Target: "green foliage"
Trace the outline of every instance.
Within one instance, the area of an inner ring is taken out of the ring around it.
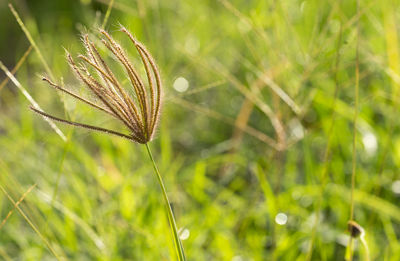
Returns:
[[[364,228],[371,260],[400,260],[400,173],[400,138],[398,114],[400,64],[398,31],[400,8],[395,0],[361,1],[358,36],[356,1],[285,0],[281,1],[175,0],[115,0],[106,27],[126,48],[132,45],[117,30],[120,23],[127,27],[150,51],[160,67],[165,91],[160,127],[151,146],[165,184],[188,260],[308,260],[344,260],[349,239],[346,229],[350,216],[355,73],[357,40],[359,44],[360,64],[359,103],[357,119],[355,205],[354,220]],[[53,260],[55,256],[44,241],[48,241],[57,256],[71,260],[174,260],[176,256],[162,197],[145,147],[117,138],[57,124],[68,138],[66,143],[43,120],[28,109],[29,102],[10,81],[0,92],[0,184],[4,191],[0,193],[0,224],[13,211],[0,230],[0,260]],[[64,47],[74,54],[84,51],[79,40],[79,33],[87,32],[94,37],[106,14],[108,1],[102,0],[62,1],[11,1],[47,62],[57,82],[85,96],[84,88],[76,81],[64,58]],[[37,75],[48,73],[37,52],[33,50],[15,76],[44,110],[61,117],[116,129],[118,125],[108,117],[46,86]],[[0,1],[0,18],[0,59],[11,71],[30,44],[4,1]],[[365,250],[359,240],[355,240],[354,260],[365,260]],[[16,211],[6,192],[16,203],[33,184],[37,184],[24,198]],[[189,83],[187,90],[179,85],[178,77],[184,77]],[[133,57],[137,55],[132,47],[126,51]],[[0,81],[6,78],[1,72]],[[312,241],[312,257],[309,251]]]

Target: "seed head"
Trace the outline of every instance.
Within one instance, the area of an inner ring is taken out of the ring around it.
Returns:
[[[47,78],[43,78],[50,86],[71,96],[89,105],[94,108],[110,115],[120,121],[129,129],[130,133],[126,134],[86,124],[69,121],[51,115],[31,107],[32,110],[44,116],[60,122],[92,130],[116,135],[127,138],[136,142],[144,144],[150,141],[153,137],[154,132],[160,116],[162,88],[160,74],[157,66],[154,60],[143,44],[137,41],[127,29],[122,26],[121,31],[127,35],[133,44],[139,55],[146,73],[147,83],[144,83],[138,72],[130,61],[122,47],[104,30],[100,30],[102,37],[101,41],[104,45],[112,54],[117,62],[123,67],[132,88],[133,96],[124,88],[113,72],[112,68],[100,54],[95,44],[89,39],[88,35],[84,35],[82,39],[86,50],[86,55],[77,55],[81,61],[78,65],[70,54],[66,52],[67,61],[70,66],[79,80],[90,89],[89,90],[100,102],[93,102],[66,89],[57,85]]]
[[[351,237],[356,238],[364,234],[364,229],[356,222],[352,220],[350,221],[348,221],[348,230],[350,233]]]

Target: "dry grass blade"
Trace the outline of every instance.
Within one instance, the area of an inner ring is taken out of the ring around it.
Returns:
[[[226,69],[223,65],[216,61],[215,60],[213,67],[215,71],[224,77],[231,82],[233,86],[243,94],[246,98],[254,103],[270,120],[272,125],[275,130],[277,136],[278,142],[282,148],[285,147],[286,134],[283,126],[281,122],[277,116],[273,111],[270,106],[266,103],[255,93],[251,91]]]
[[[25,192],[14,206],[14,209],[10,210],[6,216],[0,224],[0,231],[12,214],[15,208],[19,206],[18,205],[22,203],[22,202],[29,193],[35,188],[37,184],[33,184],[31,187],[30,186],[26,192]]]
[[[301,114],[301,109],[291,97],[275,82],[266,74],[260,71],[257,67],[252,64],[246,59],[242,56],[243,64],[251,70],[260,79],[277,95],[297,114]]]
[[[270,78],[259,70],[249,62],[246,59],[245,65],[250,68],[252,72],[254,72],[257,76],[263,80],[265,84],[285,102],[296,114],[300,114],[300,108],[286,92],[277,84]],[[266,42],[268,42],[268,37],[264,31],[253,23],[250,19],[243,14],[230,3],[225,0],[218,0],[223,6],[237,17],[242,21],[243,21],[250,27]]]
[[[14,75],[19,69],[26,60],[26,59],[32,50],[32,45],[30,45],[28,49],[27,49],[23,55],[17,63],[15,67],[12,69],[11,73]],[[8,77],[1,82],[0,86],[0,90],[8,83],[9,79]]]
[[[278,144],[275,148],[281,150],[283,150],[286,146],[286,135],[284,127],[279,119],[268,104],[263,101],[258,95],[250,90],[243,84],[222,65],[218,62],[214,60],[213,63],[208,63],[199,58],[197,58],[186,52],[185,52],[183,48],[178,49],[188,57],[194,62],[200,65],[204,68],[222,77],[232,84],[244,97],[249,100],[258,108],[269,118],[277,136]]]
[[[248,128],[248,122],[254,108],[254,104],[246,98],[243,102],[241,108],[236,117],[235,123],[235,127],[231,136],[232,146],[229,150],[228,154],[234,154],[239,148],[243,138],[246,128]],[[232,163],[227,163],[221,168],[220,175],[224,176],[228,171],[232,169],[233,165]],[[257,90],[261,89],[265,86],[260,78],[257,78],[252,84]]]
[[[39,230],[32,222],[29,218],[16,203],[2,185],[0,185],[0,189],[6,196],[9,200],[15,207],[21,215],[36,233],[37,233],[40,238],[45,244],[53,255],[55,256],[57,260],[62,260],[61,256],[59,255],[51,245],[50,243],[43,235]]]
[[[36,110],[41,110],[40,106],[37,103],[27,91],[19,82],[13,75],[4,65],[0,60],[0,67],[6,74],[14,84],[22,93]],[[68,140],[67,139],[63,132],[54,124],[54,122],[47,118],[45,118],[45,119],[51,127],[63,140],[64,141]]]
[[[44,66],[46,71],[52,79],[54,78],[53,74],[49,66],[33,38],[30,33],[25,26],[22,20],[19,15],[11,4],[8,5],[16,20],[25,34],[30,43],[33,47],[37,53],[40,59]]]

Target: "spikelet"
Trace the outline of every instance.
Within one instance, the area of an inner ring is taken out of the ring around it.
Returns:
[[[128,77],[134,93],[135,97],[131,96],[128,91],[123,88],[120,81],[116,77],[111,68],[100,54],[95,44],[89,39],[88,35],[84,35],[82,39],[86,49],[86,55],[77,55],[82,62],[77,64],[70,54],[66,52],[67,61],[77,77],[99,101],[98,103],[93,102],[64,88],[57,85],[47,78],[43,78],[50,86],[69,95],[74,98],[94,108],[110,115],[120,121],[129,129],[130,133],[126,134],[111,130],[99,127],[67,120],[56,117],[31,107],[32,110],[48,118],[67,124],[95,131],[102,132],[123,137],[142,144],[149,142],[153,137],[160,115],[162,92],[162,86],[160,74],[157,65],[145,46],[138,42],[126,28],[122,27],[121,31],[127,35],[135,47],[140,57],[146,73],[147,82],[145,84],[123,49],[105,30],[99,30],[103,38],[101,41],[107,49],[111,52],[118,62],[124,69]],[[92,75],[90,71],[95,71],[97,75]]]

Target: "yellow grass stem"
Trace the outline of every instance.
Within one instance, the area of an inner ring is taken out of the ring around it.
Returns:
[[[5,189],[2,185],[0,185],[0,189],[6,196],[9,200],[11,202],[21,215],[31,227],[38,235],[42,241],[43,241],[50,251],[56,258],[58,260],[62,260],[59,254],[57,254],[55,250],[48,241],[39,230],[32,222],[29,218],[22,210],[18,205],[12,198],[11,196]]]
[[[28,49],[27,49],[23,55],[12,70],[11,73],[14,75],[19,69],[26,60],[28,56],[32,50],[32,45],[30,45]],[[8,83],[9,79],[8,77],[1,82],[0,86],[0,90]]]
[[[28,188],[28,189],[21,197],[16,203],[14,207],[14,209],[10,210],[6,216],[0,224],[0,229],[2,228],[14,211],[17,206],[19,206],[25,198],[32,190],[32,189],[36,187],[37,184],[33,184],[32,186]]]
[[[28,92],[13,75],[4,65],[0,60],[0,67],[6,74],[14,84],[22,93],[35,109],[42,111],[42,110],[38,104]],[[67,141],[67,139],[63,132],[59,129],[51,119],[44,117],[44,118],[48,123],[53,130],[61,137],[63,141]]]

